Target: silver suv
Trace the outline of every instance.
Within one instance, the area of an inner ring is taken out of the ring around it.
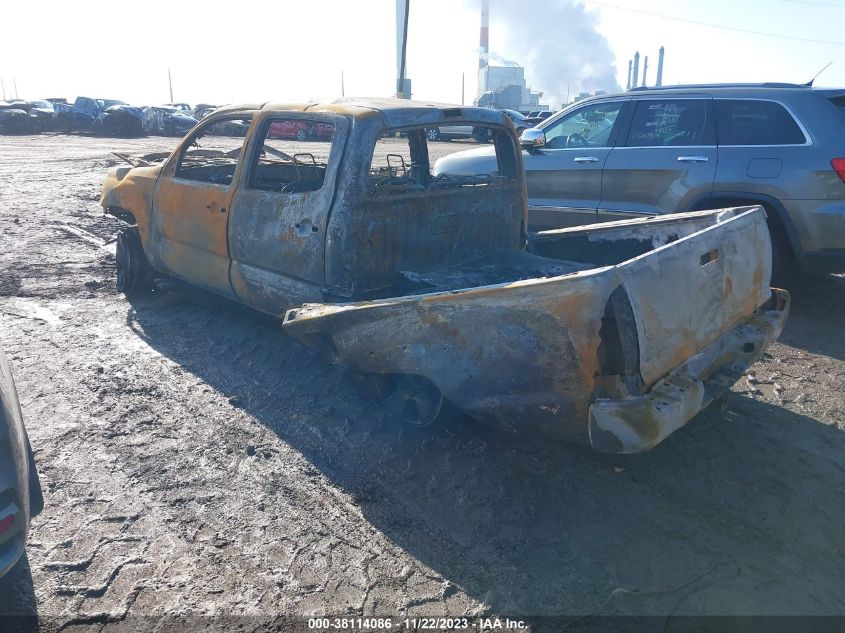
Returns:
[[[759,84],[705,85],[636,89],[622,94],[601,96],[576,103],[522,135],[523,155],[529,201],[529,226],[535,229],[561,227],[635,216],[753,204],[765,206],[773,241],[775,273],[785,273],[796,265],[802,271],[845,272],[845,89],[819,89],[797,84]],[[435,174],[478,174],[483,162],[491,173],[498,170],[489,147],[449,155],[436,163]]]

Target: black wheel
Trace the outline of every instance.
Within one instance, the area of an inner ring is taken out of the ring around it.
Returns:
[[[426,379],[419,376],[409,375],[398,375],[393,378],[394,391],[386,398],[386,405],[395,416],[411,426],[418,427],[427,427],[436,421],[444,407],[444,399],[439,389]]]
[[[117,239],[116,246],[117,290],[126,295],[138,294],[142,292],[149,291],[152,287],[153,272],[146,259],[137,229],[133,227],[119,230]]]
[[[296,140],[300,141],[304,141],[307,139],[307,135],[306,130],[302,129],[301,129],[297,131],[296,136]]]
[[[487,143],[491,140],[492,134],[490,130],[486,128],[478,128],[473,130],[472,136],[475,141],[479,143]]]
[[[438,128],[428,128],[425,130],[425,134],[428,141],[436,142],[440,140],[441,136],[440,132]]]
[[[769,219],[768,223],[772,248],[772,282],[782,287],[788,285],[794,278],[797,272],[797,263],[790,242],[786,233],[778,221]],[[767,209],[767,214],[771,217],[774,212]]]

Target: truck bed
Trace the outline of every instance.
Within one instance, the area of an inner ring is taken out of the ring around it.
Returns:
[[[601,450],[624,453],[645,450],[688,421],[721,389],[727,388],[781,330],[788,308],[788,294],[779,291],[771,302],[771,249],[765,215],[761,207],[742,207],[547,231],[529,236],[528,251],[502,252],[426,275],[404,272],[411,294],[370,301],[342,304],[309,304],[288,312],[283,327],[295,338],[318,347],[357,373],[420,376],[467,414],[506,429],[536,432],[588,443]]]

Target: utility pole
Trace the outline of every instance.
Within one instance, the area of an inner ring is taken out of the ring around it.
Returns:
[[[13,77],[14,91],[15,95],[15,99],[19,99],[19,96],[16,81],[16,77]]]
[[[461,104],[464,105],[465,103],[465,72],[462,72],[462,93]]]
[[[0,88],[2,88],[2,98],[5,102],[6,97],[5,90],[5,85],[3,81],[2,77],[0,77]]]
[[[401,98],[405,97],[405,84],[406,62],[407,38],[410,0],[405,0],[403,33],[400,58],[399,71],[397,79],[396,98]]]
[[[345,98],[345,88],[344,75],[344,71],[345,70],[341,69],[341,96]]]
[[[169,85],[170,103],[174,103],[173,90],[172,85],[171,70],[169,66],[168,69],[168,79]]]

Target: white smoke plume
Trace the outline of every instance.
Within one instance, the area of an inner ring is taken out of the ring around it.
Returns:
[[[490,46],[489,63],[500,66],[498,60],[512,59],[525,68],[526,79],[531,89],[545,92],[542,102],[560,105],[568,93],[574,96],[583,91],[592,92],[602,90],[610,92],[620,90],[616,77],[615,59],[607,40],[597,29],[598,17],[577,0],[549,0],[533,5],[517,0],[490,0]],[[465,0],[480,16],[480,0]]]

